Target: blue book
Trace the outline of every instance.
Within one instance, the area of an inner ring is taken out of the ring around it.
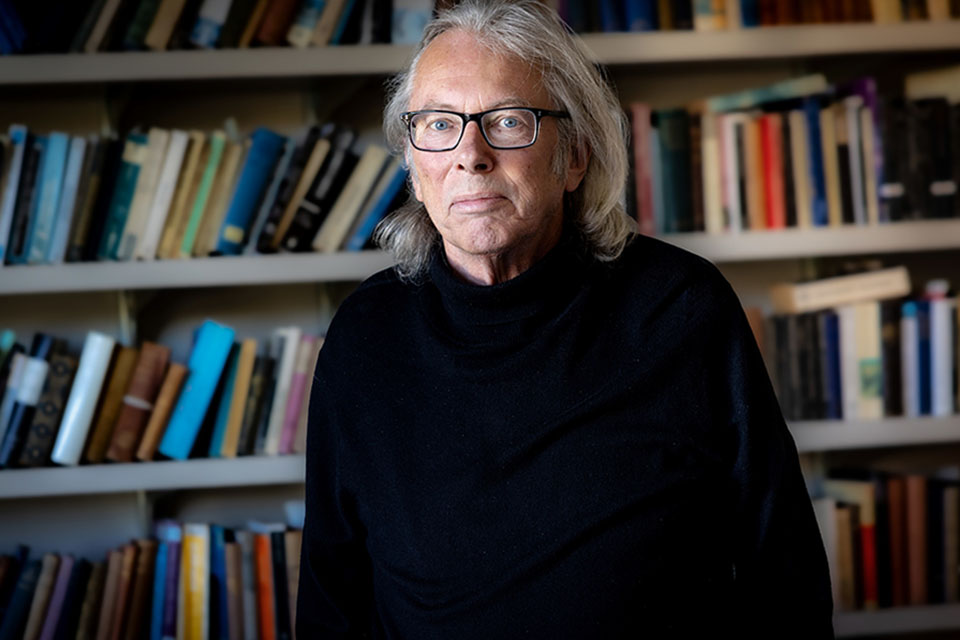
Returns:
[[[27,143],[32,145],[36,163],[34,172],[21,177],[21,189],[23,193],[18,194],[17,208],[25,207],[19,211],[15,211],[15,215],[21,215],[26,210],[26,220],[20,220],[22,239],[18,246],[16,239],[11,239],[6,256],[7,264],[27,264],[29,253],[31,228],[35,220],[40,198],[41,183],[46,157],[46,137],[30,135]],[[25,177],[30,185],[29,190],[23,190]],[[11,228],[11,235],[15,230]]]
[[[233,329],[207,319],[198,331],[195,344],[188,363],[189,373],[158,449],[160,453],[172,458],[183,460],[188,458],[221,376],[234,341],[235,333]]]
[[[270,183],[262,200],[251,230],[247,235],[243,252],[248,255],[256,254],[256,239],[260,237],[285,177],[296,148],[296,143],[291,139],[287,139],[284,143],[283,152],[271,175]]]
[[[234,344],[230,351],[225,371],[226,378],[218,406],[214,429],[208,453],[210,458],[221,458],[221,450],[225,434],[232,401],[234,384],[235,384],[240,349],[238,344]]]
[[[741,22],[744,27],[756,27],[760,26],[759,13],[759,0],[739,0],[741,4]],[[738,1],[736,0],[728,0],[731,1]]]
[[[647,31],[652,31],[657,29],[657,20],[656,9],[654,0],[625,0],[624,6],[625,16],[625,25],[627,30],[636,32]]]
[[[64,261],[74,211],[78,188],[86,150],[86,139],[77,135],[71,139],[58,206],[55,225],[46,259],[50,263],[60,263]]]
[[[808,138],[807,145],[809,157],[810,179],[812,190],[811,198],[812,218],[812,226],[829,226],[825,179],[823,163],[823,152],[820,125],[820,114],[821,106],[820,101],[814,98],[808,98],[803,101],[803,110],[806,122]]]
[[[225,547],[226,541],[225,530],[223,526],[215,524],[210,524],[210,577],[209,602],[210,624],[208,637],[214,640],[229,640],[229,624],[228,620]]]
[[[823,314],[823,335],[825,354],[825,364],[823,372],[826,396],[825,419],[842,420],[842,397],[839,343],[839,325],[837,313],[832,310],[825,310]]]
[[[8,176],[7,185],[0,202],[0,265],[4,264],[11,230],[11,226],[17,201],[17,197],[26,146],[28,139],[28,131],[25,125],[11,125],[9,129],[10,141],[13,147],[9,169],[5,169]]]
[[[147,150],[147,135],[139,133],[130,133],[126,139],[121,164],[108,210],[104,229],[97,255],[99,260],[116,259],[119,247],[135,191],[138,178]]]
[[[622,13],[622,4],[617,0],[601,0],[600,5],[601,28],[603,32],[619,32],[624,31],[624,21]]]
[[[169,544],[161,539],[158,543],[157,553],[155,561],[154,578],[150,624],[150,640],[162,640],[164,599],[167,562],[169,550]]]
[[[407,178],[407,172],[399,162],[391,161],[392,173],[388,170],[381,179],[385,186],[379,193],[375,192],[366,210],[361,214],[359,223],[355,231],[345,245],[346,250],[353,251],[361,251],[371,236],[378,222],[387,214],[390,204],[396,199],[397,195],[404,186]]]
[[[240,254],[249,235],[250,225],[258,204],[264,199],[263,197],[288,138],[261,127],[252,134],[252,143],[222,224],[214,252],[226,255],[235,255]]]
[[[930,348],[931,344],[930,337],[930,305],[928,300],[915,300],[918,341],[918,389],[919,415],[932,415],[932,389],[931,370],[932,360]]]
[[[335,45],[340,44],[342,37],[356,5],[356,0],[346,0],[336,26],[330,40],[330,45]]]
[[[56,224],[60,195],[63,184],[70,140],[68,135],[63,133],[51,133],[47,139],[42,172],[38,177],[39,196],[36,211],[30,223],[26,246],[27,259],[30,264],[38,264],[46,261]]]

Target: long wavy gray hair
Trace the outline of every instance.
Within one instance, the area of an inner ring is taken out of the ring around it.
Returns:
[[[553,159],[553,170],[562,176],[570,154],[589,149],[590,159],[582,184],[565,198],[565,212],[575,223],[593,255],[599,260],[608,261],[619,256],[635,226],[624,210],[621,200],[628,173],[627,140],[627,122],[618,100],[598,68],[591,62],[583,45],[555,13],[538,0],[464,0],[455,7],[442,13],[427,25],[409,67],[390,82],[388,100],[384,113],[384,132],[391,151],[404,157],[405,165],[413,171],[407,128],[399,116],[408,110],[414,75],[421,56],[427,45],[445,31],[460,30],[469,33],[494,55],[516,56],[540,71],[542,83],[557,108],[568,111],[572,118],[559,120],[559,143]],[[411,192],[408,202],[378,224],[374,238],[379,246],[393,254],[398,274],[402,279],[416,282],[425,270],[432,248],[441,239],[422,204],[414,198]]]

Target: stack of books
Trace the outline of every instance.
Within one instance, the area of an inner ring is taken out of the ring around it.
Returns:
[[[90,463],[149,461],[159,457],[182,460],[192,457],[226,457],[303,453],[305,446],[311,379],[323,338],[304,333],[297,325],[277,328],[262,347],[254,337],[237,340],[234,329],[208,319],[196,331],[188,363],[172,362],[170,348],[147,340],[137,347],[119,345],[111,336],[90,331],[78,356],[63,341],[42,333],[34,335],[29,351],[16,341],[10,330],[0,334],[0,467],[7,468]]]
[[[7,138],[0,141],[0,191],[0,264],[47,264],[100,260],[151,260],[254,253],[360,250],[367,246],[377,223],[405,197],[406,170],[380,144],[372,143],[360,152],[354,130],[331,123],[311,128],[291,138],[260,127],[249,136],[227,133],[235,127],[210,132],[151,128],[146,132],[134,131],[122,139],[106,136],[72,136],[59,132],[39,134],[22,125],[11,125]]]

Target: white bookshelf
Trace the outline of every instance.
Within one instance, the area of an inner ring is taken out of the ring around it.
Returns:
[[[69,263],[54,265],[9,265],[0,267],[0,294],[44,293],[229,286],[314,282],[360,281],[393,264],[390,256],[380,250],[326,254],[315,253],[232,256],[150,261]]]
[[[960,604],[951,604],[916,606],[868,611],[839,612],[834,615],[834,629],[836,637],[883,636],[908,633],[919,633],[956,630],[960,627]]]
[[[319,48],[298,49],[290,47],[152,52],[111,52],[88,54],[47,54],[0,56],[0,85],[101,83],[106,82],[304,77],[356,75],[388,75],[398,71],[414,50],[411,46],[385,45],[347,45]],[[624,65],[708,62],[722,60],[764,60],[774,58],[803,58],[813,56],[937,51],[955,48],[960,40],[960,20],[939,22],[921,21],[893,25],[861,24],[798,25],[711,32],[682,31],[633,33],[585,34],[582,39],[597,61],[607,65]]]
[[[129,492],[264,486],[303,483],[305,471],[305,457],[300,455],[259,456],[232,458],[193,459],[185,461],[163,461],[4,470],[0,472],[0,499],[87,495]]]
[[[894,417],[874,420],[838,421],[806,421],[789,423],[789,427],[799,452],[804,453],[887,447],[912,446],[956,442],[960,442],[960,416],[953,415],[945,417],[935,417],[927,416],[914,418]]]

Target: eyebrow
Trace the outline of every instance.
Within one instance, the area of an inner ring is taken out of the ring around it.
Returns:
[[[488,109],[492,109],[509,106],[527,107],[531,106],[530,100],[516,96],[510,96],[493,103]],[[439,109],[452,111],[456,111],[455,106],[449,103],[441,102],[427,101],[421,109]]]

